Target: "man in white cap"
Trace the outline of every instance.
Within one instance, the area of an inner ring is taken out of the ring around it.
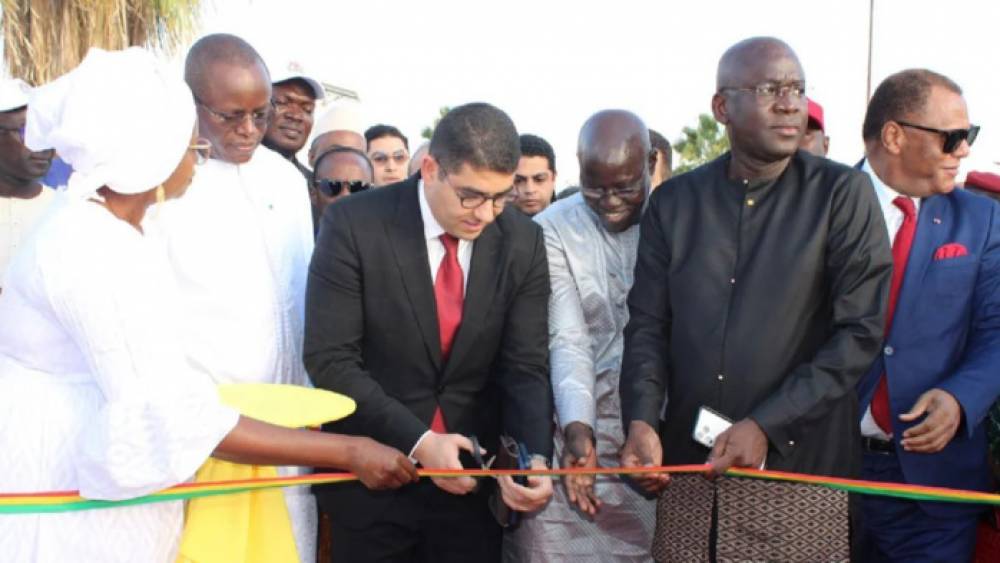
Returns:
[[[331,106],[318,120],[314,129],[315,134],[309,150],[309,157],[310,165],[314,166],[316,159],[330,148],[337,146],[350,147],[367,154],[367,143],[364,136],[364,128],[358,104],[351,102]]]
[[[24,132],[30,87],[18,78],[0,81],[0,292],[3,286],[3,274],[9,261],[30,229],[48,206],[55,194],[54,190],[46,189],[39,181],[49,169],[53,156],[53,150],[36,152],[29,150],[24,144]]]
[[[264,145],[289,160],[308,181],[311,177],[311,170],[297,160],[296,154],[304,147],[313,127],[313,120],[316,101],[324,98],[325,92],[321,84],[306,73],[299,62],[289,61],[269,67],[272,83],[272,92],[273,114],[263,141]]]
[[[195,97],[200,134],[212,144],[211,158],[198,171],[184,198],[166,204],[146,222],[149,228],[161,229],[180,292],[188,364],[209,374],[218,383],[252,382],[310,385],[302,361],[305,280],[313,243],[310,202],[301,175],[273,150],[258,150],[272,115],[272,79],[258,53],[240,37],[220,34],[205,36],[192,46],[185,63],[185,78]],[[301,561],[314,561],[316,529],[315,502],[307,488],[301,487],[285,491]]]

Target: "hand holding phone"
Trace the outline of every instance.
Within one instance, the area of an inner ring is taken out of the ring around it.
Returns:
[[[713,448],[719,435],[728,429],[733,424],[731,420],[708,407],[703,406],[699,408],[692,435],[694,440],[708,448]]]

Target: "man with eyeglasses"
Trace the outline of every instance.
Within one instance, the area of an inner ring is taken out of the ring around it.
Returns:
[[[319,155],[315,162],[310,187],[310,198],[312,203],[315,228],[318,232],[319,222],[327,206],[348,195],[365,191],[372,187],[374,173],[372,164],[364,153],[354,148],[338,146],[329,149]]]
[[[0,293],[2,289],[3,274],[9,261],[20,246],[24,238],[53,200],[56,191],[45,187],[39,180],[47,173],[53,157],[53,150],[33,152],[24,145],[24,132],[30,87],[19,79],[0,80]]]
[[[313,118],[316,102],[324,98],[325,92],[321,84],[305,72],[299,63],[292,61],[269,67],[272,83],[273,114],[262,142],[264,146],[276,152],[291,163],[308,181],[312,178],[312,171],[298,160],[297,155],[303,148],[309,137],[313,126]]]
[[[859,171],[798,150],[806,124],[805,75],[790,46],[775,38],[750,38],[728,48],[719,63],[712,113],[726,128],[732,150],[706,165],[671,179],[652,194],[642,221],[634,284],[630,294],[620,389],[627,439],[620,458],[624,466],[712,463],[711,474],[718,475],[735,466],[841,477],[858,476],[857,400],[853,387],[875,356],[882,333],[891,266],[890,248],[869,179]],[[747,558],[780,561],[840,561],[849,558],[847,493],[795,484],[654,474],[635,478],[647,491],[660,493],[653,553],[657,560],[743,560]]]
[[[162,234],[180,292],[187,361],[220,383],[252,382],[310,385],[301,359],[306,272],[313,245],[311,209],[307,191],[302,189],[303,178],[284,158],[271,150],[257,150],[273,115],[271,76],[257,52],[241,38],[225,34],[203,36],[191,47],[185,62],[185,79],[195,96],[199,134],[211,143],[211,158],[198,170],[184,198],[168,202],[145,220],[149,231]],[[307,488],[300,487],[283,491],[292,521],[298,553],[303,562],[315,560],[316,522],[315,500]],[[296,475],[307,470],[300,468],[280,468],[281,475]]]
[[[551,373],[557,418],[554,440],[556,458],[562,467],[594,468],[616,466],[624,439],[618,395],[619,376],[622,360],[623,330],[629,315],[624,303],[631,285],[639,237],[639,222],[657,158],[646,126],[635,114],[620,110],[604,110],[590,117],[582,127],[578,139],[581,194],[555,203],[534,217],[543,228],[550,271],[549,329]],[[639,494],[628,482],[616,477],[566,476],[545,509],[525,519],[518,528],[505,535],[504,558],[507,562],[601,561],[611,563],[636,563],[649,561],[655,518],[655,503]]]
[[[315,386],[352,396],[358,404],[354,415],[327,426],[330,431],[369,437],[406,452],[426,469],[461,469],[476,436],[488,457],[497,453],[502,433],[523,444],[534,468],[545,468],[551,455],[552,394],[548,370],[548,315],[549,279],[542,229],[520,213],[503,212],[520,154],[516,129],[507,114],[488,104],[474,103],[455,108],[438,123],[419,174],[402,182],[348,197],[331,205],[325,212],[309,274],[304,359]],[[333,562],[498,562],[502,530],[487,507],[494,481],[437,477],[388,493],[373,493],[351,483],[317,488],[317,498],[332,520]],[[552,495],[551,479],[531,476],[523,486],[506,476],[499,478],[498,502],[525,513],[541,508]]]
[[[371,127],[365,131],[365,136],[369,158],[375,167],[375,186],[380,187],[401,181],[407,177],[408,167],[410,156],[408,150],[408,140],[395,126],[380,124]]]
[[[925,69],[909,69],[886,78],[870,99],[863,127],[865,158],[860,168],[870,176],[881,208],[882,222],[891,237],[894,266],[883,349],[859,384],[864,479],[985,491],[992,490],[984,419],[1000,390],[1000,204],[956,187],[956,175],[980,128],[971,124],[961,88],[947,77]],[[984,509],[978,505],[924,502],[863,496],[860,535],[863,561],[970,561],[974,552],[977,522]]]

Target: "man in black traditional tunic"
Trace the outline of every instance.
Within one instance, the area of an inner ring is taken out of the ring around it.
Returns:
[[[622,465],[712,463],[716,475],[733,465],[846,477],[859,472],[856,382],[876,355],[882,336],[892,262],[887,235],[869,179],[857,170],[797,150],[808,117],[804,74],[795,53],[782,40],[752,37],[733,46],[721,57],[712,105],[716,119],[726,126],[732,152],[671,180],[653,194],[642,222],[634,285],[628,300],[630,314],[620,386],[624,424],[629,432],[622,456]],[[823,561],[848,559],[846,493],[813,487],[746,480],[653,475],[636,480],[650,492],[661,492],[653,554],[659,561],[736,560]],[[696,416],[706,406],[735,422],[708,448],[692,439]]]

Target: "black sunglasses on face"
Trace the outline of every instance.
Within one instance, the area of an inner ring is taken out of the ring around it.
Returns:
[[[347,181],[337,180],[323,179],[315,182],[315,187],[327,197],[334,197],[341,194],[345,187],[352,194],[368,190],[372,187],[369,183],[361,181]]]
[[[980,127],[972,124],[968,129],[961,129],[945,130],[928,127],[897,120],[898,125],[932,133],[936,133],[942,136],[943,140],[943,145],[942,149],[944,153],[949,154],[958,149],[964,139],[971,147],[977,137]]]

